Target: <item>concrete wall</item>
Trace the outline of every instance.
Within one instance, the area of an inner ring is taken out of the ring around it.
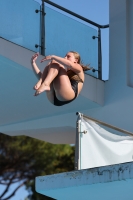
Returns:
[[[132,0],[128,0],[127,3],[127,46],[126,44],[127,52],[127,84],[131,87],[133,87],[133,2]]]
[[[93,117],[101,120],[108,123],[119,127],[133,132],[133,125],[132,121],[133,117],[133,22],[132,24],[133,18],[133,0],[110,0],[110,20],[109,25],[110,23],[109,34],[109,53],[110,51],[109,60],[109,80],[105,84],[105,103],[103,107],[98,109],[86,110],[84,113]]]
[[[36,185],[36,190],[38,193],[46,195],[55,199],[62,200],[113,200],[111,199],[118,200],[131,200],[133,199],[132,195],[133,173],[133,163],[124,163],[122,164],[109,166],[93,168],[63,173],[51,175],[36,177],[35,181]]]

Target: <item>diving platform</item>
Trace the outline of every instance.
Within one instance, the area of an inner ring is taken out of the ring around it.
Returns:
[[[121,200],[132,200],[133,196],[132,197],[133,177],[133,162],[128,162],[130,163],[125,163],[114,165],[94,168],[75,171],[70,172],[66,172],[58,174],[36,177],[36,191],[41,194],[45,195],[57,200],[82,200],[80,199],[87,200],[112,200],[112,199],[116,200],[120,199]]]
[[[85,83],[81,93],[77,99],[70,104],[59,107],[52,105],[47,99],[45,93],[41,94],[40,96],[34,97],[34,92],[33,87],[37,81],[37,79],[33,72],[30,62],[30,59],[34,52],[0,37],[0,68],[1,66],[0,81],[1,86],[0,111],[1,118],[0,123],[0,132],[13,136],[18,135],[26,135],[53,143],[63,143],[74,144],[75,142],[76,112],[80,112],[86,115],[130,132],[133,132],[133,127],[132,123],[133,115],[133,59],[132,55],[133,53],[133,27],[132,23],[133,15],[133,5],[132,1],[118,0],[116,3],[114,0],[110,2],[110,13],[109,22],[110,26],[109,31],[109,81],[103,81],[91,75],[85,74]],[[41,54],[38,59],[37,64],[42,71],[45,65],[39,62],[42,58]],[[113,9],[119,7],[119,9]]]
[[[89,75],[85,75],[85,82],[84,87],[81,93],[77,99],[70,104],[64,106],[58,107],[51,104],[48,100],[45,93],[41,94],[40,96],[34,97],[35,90],[33,90],[33,87],[36,83],[38,81],[36,76],[34,74],[32,67],[30,63],[30,59],[35,52],[1,38],[0,39],[0,66],[1,70],[0,77],[1,90],[0,107],[0,114],[1,118],[0,123],[0,132],[11,136],[20,135],[25,135],[42,140],[53,143],[75,144],[76,131],[75,127],[76,119],[76,111],[83,110],[101,107],[104,103],[104,82],[96,78]],[[46,66],[47,62],[41,64],[40,61],[43,57],[40,55],[37,61],[38,66],[43,72],[43,68]]]

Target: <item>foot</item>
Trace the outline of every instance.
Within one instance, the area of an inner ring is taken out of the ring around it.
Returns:
[[[46,83],[42,83],[42,85],[38,88],[40,89],[37,89],[34,96],[38,96],[40,94],[45,91],[50,91],[50,86],[45,84]]]
[[[38,90],[41,85],[42,81],[42,79],[40,79],[34,87],[35,90]]]

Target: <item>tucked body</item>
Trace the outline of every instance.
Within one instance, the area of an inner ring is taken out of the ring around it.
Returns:
[[[34,87],[35,91],[36,89],[35,96],[36,96],[40,94],[45,91],[50,102],[55,105],[57,106],[61,106],[65,104],[69,103],[75,99],[78,96],[82,89],[84,81],[84,70],[88,70],[89,68],[80,64],[80,56],[77,52],[71,51],[66,54],[64,58],[58,56],[52,55],[44,57],[45,58],[40,61],[42,62],[46,60],[50,60],[49,64],[44,68],[44,70],[42,74],[35,62],[39,54],[37,53],[32,56],[31,61],[32,66],[39,78],[39,80],[35,86]]]

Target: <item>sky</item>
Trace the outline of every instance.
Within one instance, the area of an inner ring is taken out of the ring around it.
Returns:
[[[109,0],[77,0],[66,0],[68,1],[62,0],[53,0],[51,1],[59,5],[76,13],[82,16],[99,24],[104,25],[109,24]],[[104,29],[103,31],[102,29],[102,56],[103,74],[103,79],[106,80],[108,79],[109,53],[109,31],[108,29]],[[9,200],[24,200],[28,193],[27,192],[23,186],[21,189],[19,189],[15,196]],[[35,0],[40,3],[42,1],[40,0]]]

